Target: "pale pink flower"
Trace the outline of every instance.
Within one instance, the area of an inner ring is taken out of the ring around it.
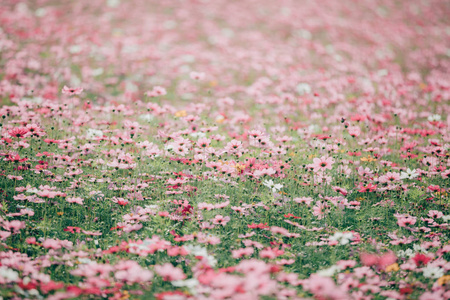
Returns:
[[[440,211],[434,210],[430,210],[428,214],[429,217],[435,219],[441,218],[445,215]]]
[[[328,211],[328,207],[329,207],[325,202],[317,201],[314,207],[313,208],[313,215],[317,217],[319,219],[323,219]]]
[[[221,225],[225,226],[230,220],[230,217],[228,216],[224,217],[221,215],[216,215],[214,219],[212,219],[212,223],[214,224]]]
[[[398,225],[402,227],[406,227],[408,225],[413,225],[415,224],[417,219],[416,217],[406,216],[407,217],[402,217],[398,218],[397,223]]]
[[[245,256],[249,256],[254,253],[254,249],[251,247],[247,247],[245,248],[238,249],[236,250],[232,250],[232,257],[236,259]]]
[[[332,164],[335,162],[333,158],[332,157],[324,156],[320,157],[322,158],[315,158],[314,157],[312,166],[313,166],[315,172],[320,171],[331,170],[332,168]]]
[[[61,248],[61,244],[59,240],[51,239],[47,239],[43,242],[42,246],[45,248],[48,248],[56,250]]]
[[[361,133],[361,129],[357,126],[351,126],[353,127],[349,127],[348,130],[349,135],[353,137],[358,137]]]
[[[310,206],[310,204],[314,201],[313,198],[309,197],[297,197],[292,200],[300,204],[304,203],[309,206]]]
[[[83,92],[83,88],[80,87],[76,88],[70,88],[66,86],[64,86],[62,90],[62,93],[66,95],[72,96],[73,95],[78,95],[82,93]]]
[[[143,268],[137,263],[133,261],[121,261],[115,266],[116,272],[115,270],[114,276],[117,280],[125,282],[129,284],[140,283],[145,283],[150,281],[153,277],[153,273],[149,270]],[[109,273],[108,267],[106,270]]]
[[[166,263],[163,265],[155,265],[155,271],[159,276],[163,277],[163,280],[168,281],[182,280],[186,278],[186,276],[182,270],[173,266],[171,263]]]
[[[146,92],[146,95],[150,97],[152,97],[163,96],[167,94],[167,92],[165,88],[160,86],[156,86],[154,87],[153,87],[152,91],[150,91]]]
[[[14,220],[10,221],[4,221],[2,227],[3,225],[3,228],[9,231],[13,231],[14,233],[18,233],[21,229],[25,228],[25,222],[24,222],[17,220]]]
[[[196,142],[197,146],[203,149],[208,147],[210,145],[211,141],[210,139],[206,138],[201,138]]]
[[[1,231],[0,229],[0,240],[6,240],[11,234],[11,232],[7,231]]]
[[[206,76],[205,73],[201,72],[191,72],[189,75],[191,79],[198,80],[203,80],[205,77]]]
[[[70,203],[76,203],[81,205],[85,204],[83,203],[84,199],[79,197],[68,197],[70,198],[66,198],[66,201]]]

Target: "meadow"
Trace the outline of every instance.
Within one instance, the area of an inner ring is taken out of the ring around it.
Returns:
[[[157,299],[161,300],[220,299],[408,300],[450,300],[450,6],[447,0],[308,1],[292,0],[168,0],[160,1],[128,0],[26,1],[2,0],[0,14],[0,299]]]

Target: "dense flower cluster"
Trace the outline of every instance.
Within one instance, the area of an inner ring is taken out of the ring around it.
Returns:
[[[4,0],[0,10],[0,298],[7,299],[248,299],[302,299],[335,300],[395,299],[450,300],[450,18],[450,7],[445,0],[391,1],[204,0],[182,1],[169,0],[35,1]]]

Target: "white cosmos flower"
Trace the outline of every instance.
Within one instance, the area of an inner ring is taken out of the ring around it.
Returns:
[[[397,256],[400,257],[404,258],[405,257],[410,257],[414,256],[415,252],[411,249],[406,249],[408,250],[400,250],[397,252]]]
[[[18,280],[19,279],[19,275],[18,272],[15,271],[6,267],[0,267],[0,277],[2,277],[4,281],[9,282],[14,282]]]
[[[329,277],[333,276],[336,272],[340,271],[341,269],[339,266],[335,265],[332,266],[326,269],[321,270],[316,273],[317,274],[324,277]]]
[[[303,95],[303,94],[307,94],[311,93],[311,86],[309,84],[305,83],[299,83],[296,88],[298,94]]]
[[[140,115],[139,118],[141,120],[147,122],[151,122],[154,118],[155,117],[151,114],[142,114],[144,115]]]
[[[27,193],[38,193],[39,191],[37,188],[33,187],[31,188],[26,190]]]
[[[279,190],[284,187],[283,186],[282,184],[276,184],[272,181],[274,180],[265,180],[263,183],[266,187],[271,188],[274,193],[279,191]]]
[[[97,137],[101,137],[103,136],[103,132],[100,130],[89,128],[86,133],[87,140],[88,139],[92,139]]]
[[[432,115],[428,116],[428,121],[432,122],[435,121],[439,121],[441,120],[441,116],[437,114]]]
[[[83,264],[88,264],[93,263],[93,261],[87,258],[78,258],[78,261]]]
[[[427,249],[418,244],[414,244],[413,247],[414,251],[418,252],[427,253],[429,252],[426,250]]]
[[[217,260],[212,256],[207,253],[207,249],[198,245],[192,245],[190,244],[184,247],[191,253],[189,254],[191,254],[195,256],[201,256],[207,258],[208,262],[211,267],[213,267],[217,264]]]
[[[120,0],[107,0],[107,4],[108,6],[113,8],[116,7],[120,5]]]
[[[414,168],[414,170],[412,170],[408,168],[406,171],[407,172],[401,172],[401,174],[400,178],[403,179],[413,179],[419,176],[419,175]]]
[[[206,136],[206,134],[202,132],[198,131],[199,132],[194,132],[189,135],[193,137],[196,138],[202,138]]]
[[[267,187],[271,188],[274,184],[273,180],[265,180],[263,183],[263,185],[267,186]]]
[[[423,271],[423,276],[429,278],[439,278],[443,276],[444,276],[444,272],[441,268],[433,266],[427,266],[422,269]]]
[[[283,185],[281,184],[275,184],[272,189],[272,192],[276,192],[282,189],[280,188],[283,188]]]
[[[345,233],[340,232],[336,232],[333,236],[328,239],[331,241],[340,241],[338,242],[342,245],[345,245],[349,243],[353,237],[353,234],[349,232]]]
[[[197,279],[193,278],[190,279],[173,281],[171,282],[173,286],[180,287],[187,287],[189,290],[191,294],[196,295],[197,293],[196,287],[199,285],[199,281]]]
[[[198,286],[199,282],[197,279],[193,278],[190,279],[173,281],[171,282],[172,284],[173,285],[177,287],[187,287],[190,291],[191,293],[195,294],[195,287]]]

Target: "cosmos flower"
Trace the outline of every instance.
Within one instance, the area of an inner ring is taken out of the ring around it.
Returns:
[[[263,180],[263,185],[264,185],[272,190],[273,193],[275,193],[282,189],[283,187],[283,185],[281,184],[276,184],[272,181],[274,180],[265,180],[264,182]]]
[[[400,179],[413,179],[421,175],[417,173],[416,170],[412,170],[409,168],[407,168],[406,172],[403,172],[402,170],[401,174]]]
[[[76,88],[70,88],[66,86],[64,86],[62,90],[62,93],[65,95],[71,96],[74,95],[78,95],[82,93],[83,92],[83,88],[80,87]]]
[[[313,159],[313,163],[312,165],[315,172],[322,171],[322,172],[326,170],[331,170],[332,168],[333,163],[335,162],[333,158],[331,157],[325,156],[320,157],[322,158],[315,158]]]

